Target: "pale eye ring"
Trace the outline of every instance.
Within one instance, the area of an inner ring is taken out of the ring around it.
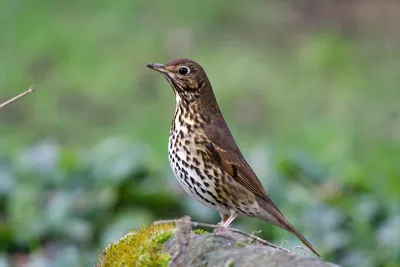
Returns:
[[[178,71],[180,73],[178,74],[185,75],[186,75],[190,73],[190,69],[188,67],[184,66],[182,67],[180,67]]]

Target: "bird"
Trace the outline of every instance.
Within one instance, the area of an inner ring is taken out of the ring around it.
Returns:
[[[306,238],[289,222],[267,194],[261,183],[239,149],[217,103],[212,86],[205,71],[201,65],[190,59],[184,58],[177,58],[164,64],[150,63],[145,66],[162,74],[170,84],[175,94],[175,108],[168,143],[168,157],[173,173],[186,193],[206,206],[217,210],[221,217],[220,226],[226,228],[234,221],[237,216],[243,216],[254,217],[279,227],[294,234],[316,255],[321,256]]]

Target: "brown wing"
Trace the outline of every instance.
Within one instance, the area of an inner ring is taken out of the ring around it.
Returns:
[[[206,150],[209,157],[213,159],[227,172],[237,181],[253,193],[268,202],[272,202],[265,192],[264,188],[254,172],[248,164],[237,146],[225,122],[220,120],[219,123],[213,122],[205,126],[204,131],[210,142],[206,144]]]
[[[223,118],[221,121],[211,123],[205,126],[204,130],[206,135],[210,141],[205,145],[208,156],[219,164],[221,168],[230,174],[232,178],[233,178],[258,197],[262,201],[258,201],[261,206],[275,217],[277,221],[266,220],[280,227],[293,233],[315,254],[320,257],[320,256],[308,240],[293,226],[289,222],[267,195],[256,175],[244,158],[236,144]]]

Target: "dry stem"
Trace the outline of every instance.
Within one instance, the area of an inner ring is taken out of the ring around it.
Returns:
[[[30,88],[18,95],[8,100],[1,104],[0,105],[0,109],[11,103],[16,101],[17,100],[34,91],[35,89],[32,87],[30,87]]]

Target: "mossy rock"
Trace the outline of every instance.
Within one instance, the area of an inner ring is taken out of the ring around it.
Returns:
[[[119,240],[107,246],[102,254],[99,258],[96,264],[96,267],[142,266],[157,267],[168,266],[168,263],[171,257],[168,253],[163,252],[163,245],[176,231],[174,224],[162,224],[160,225],[153,225],[141,227],[140,231],[134,230],[127,234]]]
[[[240,234],[230,232],[226,235],[217,235],[213,233],[208,233],[204,230],[197,230],[191,231],[185,236],[178,237],[175,224],[160,224],[143,227],[138,231],[134,230],[126,235],[118,241],[109,245],[99,257],[96,267],[122,266],[126,267],[135,266],[147,266],[151,267],[156,266],[191,266],[195,267],[218,266],[268,266],[272,265],[277,266],[322,267],[334,267],[338,265],[322,261],[324,260],[314,257],[309,257],[280,249],[270,247],[256,240]],[[180,255],[184,257],[183,263],[177,264],[176,258],[170,255]],[[182,251],[182,238],[186,239],[185,247]]]

